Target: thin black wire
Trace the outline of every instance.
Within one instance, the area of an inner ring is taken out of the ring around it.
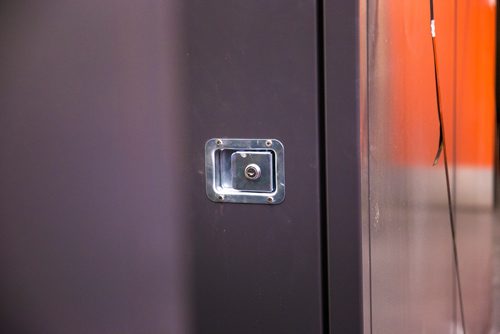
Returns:
[[[453,248],[453,252],[456,278],[459,296],[460,311],[461,315],[463,333],[466,334],[467,332],[465,321],[464,307],[462,290],[460,276],[457,245],[453,210],[451,192],[448,163],[443,116],[441,110],[441,98],[439,86],[438,64],[437,59],[436,43],[435,39],[434,12],[433,0],[430,0],[431,30],[432,28],[432,41],[434,64],[435,88],[436,90],[437,106],[439,121],[440,133],[440,137],[438,151],[434,163],[436,164],[442,150],[443,151],[447,189],[448,207]]]

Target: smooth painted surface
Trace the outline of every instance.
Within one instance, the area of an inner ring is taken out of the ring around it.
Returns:
[[[324,31],[324,72],[325,144],[324,148],[325,174],[324,184],[327,227],[324,232],[328,243],[329,305],[330,333],[362,333],[364,325],[364,306],[369,305],[370,299],[363,295],[362,236],[361,176],[360,133],[360,91],[362,84],[360,69],[360,42],[365,26],[360,19],[360,2],[347,0],[324,1],[323,21]]]
[[[178,68],[179,11],[176,2],[144,1],[81,1],[73,2],[51,0],[47,1],[2,2],[0,25],[0,111],[0,295],[0,333],[186,333],[191,322],[187,300],[189,263],[182,171],[184,158],[184,117],[178,87],[180,78]]]
[[[191,203],[190,222],[194,239],[194,285],[196,328],[197,333],[320,333],[322,324],[321,298],[319,181],[316,55],[316,22],[315,1],[282,0],[274,1],[214,1],[195,0],[187,2],[187,41],[184,56],[188,73],[186,114],[189,122],[189,163],[186,168],[192,179],[187,183]],[[286,198],[282,204],[274,205],[215,204],[206,198],[204,184],[204,146],[207,139],[220,137],[235,138],[276,138],[285,146]]]
[[[0,255],[1,333],[298,333],[320,333],[322,325],[321,296],[318,132],[315,1],[82,1],[48,1],[1,2],[0,41]],[[287,198],[281,205],[216,204],[205,195],[204,143],[214,137],[277,138],[286,145]]]

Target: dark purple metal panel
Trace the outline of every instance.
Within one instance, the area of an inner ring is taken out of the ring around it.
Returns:
[[[195,236],[195,290],[197,329],[198,333],[321,333],[320,213],[318,180],[319,176],[316,46],[316,14],[314,1],[281,0],[275,1],[193,1],[187,2],[187,45],[185,57],[189,70],[187,105],[191,136],[188,168],[192,177],[190,181],[192,231]],[[204,142],[213,137],[260,138],[276,138],[284,142],[286,170],[286,200],[279,206],[229,204],[216,204],[209,201],[204,194],[204,160],[202,155]]]
[[[177,56],[180,27],[176,22],[179,12],[177,2],[116,0],[117,1],[2,1],[0,17],[0,333],[186,333],[190,321],[186,303],[187,256],[183,191],[186,181],[181,176],[185,151],[183,109],[176,88],[179,84]]]
[[[361,196],[360,139],[360,69],[359,45],[360,41],[359,2],[350,0],[324,1],[325,102],[326,127],[326,166],[328,222],[330,303],[330,333],[354,334],[363,333],[363,290]]]
[[[139,1],[119,0],[70,2],[59,0],[2,3],[0,29],[0,224],[0,332],[19,333],[309,333],[321,333],[321,297],[318,132],[315,1]],[[204,181],[204,142],[214,136],[278,138],[285,144],[287,196],[283,204],[274,206],[214,204],[206,198]]]

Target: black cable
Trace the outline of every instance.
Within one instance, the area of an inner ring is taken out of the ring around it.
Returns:
[[[436,35],[435,30],[434,11],[433,0],[430,0],[431,31],[433,52],[435,84],[440,133],[439,144],[436,156],[434,162],[436,166],[442,151],[444,160],[447,190],[448,206],[450,225],[453,247],[454,264],[459,297],[459,302],[463,332],[465,334],[467,333],[465,321],[464,307],[462,290],[460,276],[457,245],[456,237],[455,224],[452,203],[450,182],[446,144],[443,116],[441,110],[441,98],[439,84],[438,65],[437,58],[436,43],[435,39]]]

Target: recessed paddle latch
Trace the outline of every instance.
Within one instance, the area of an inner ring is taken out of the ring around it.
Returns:
[[[271,204],[279,204],[284,200],[285,192],[284,161],[284,148],[282,143],[275,139],[239,139],[215,138],[207,141],[205,148],[206,191],[208,198],[215,202],[242,203]]]

